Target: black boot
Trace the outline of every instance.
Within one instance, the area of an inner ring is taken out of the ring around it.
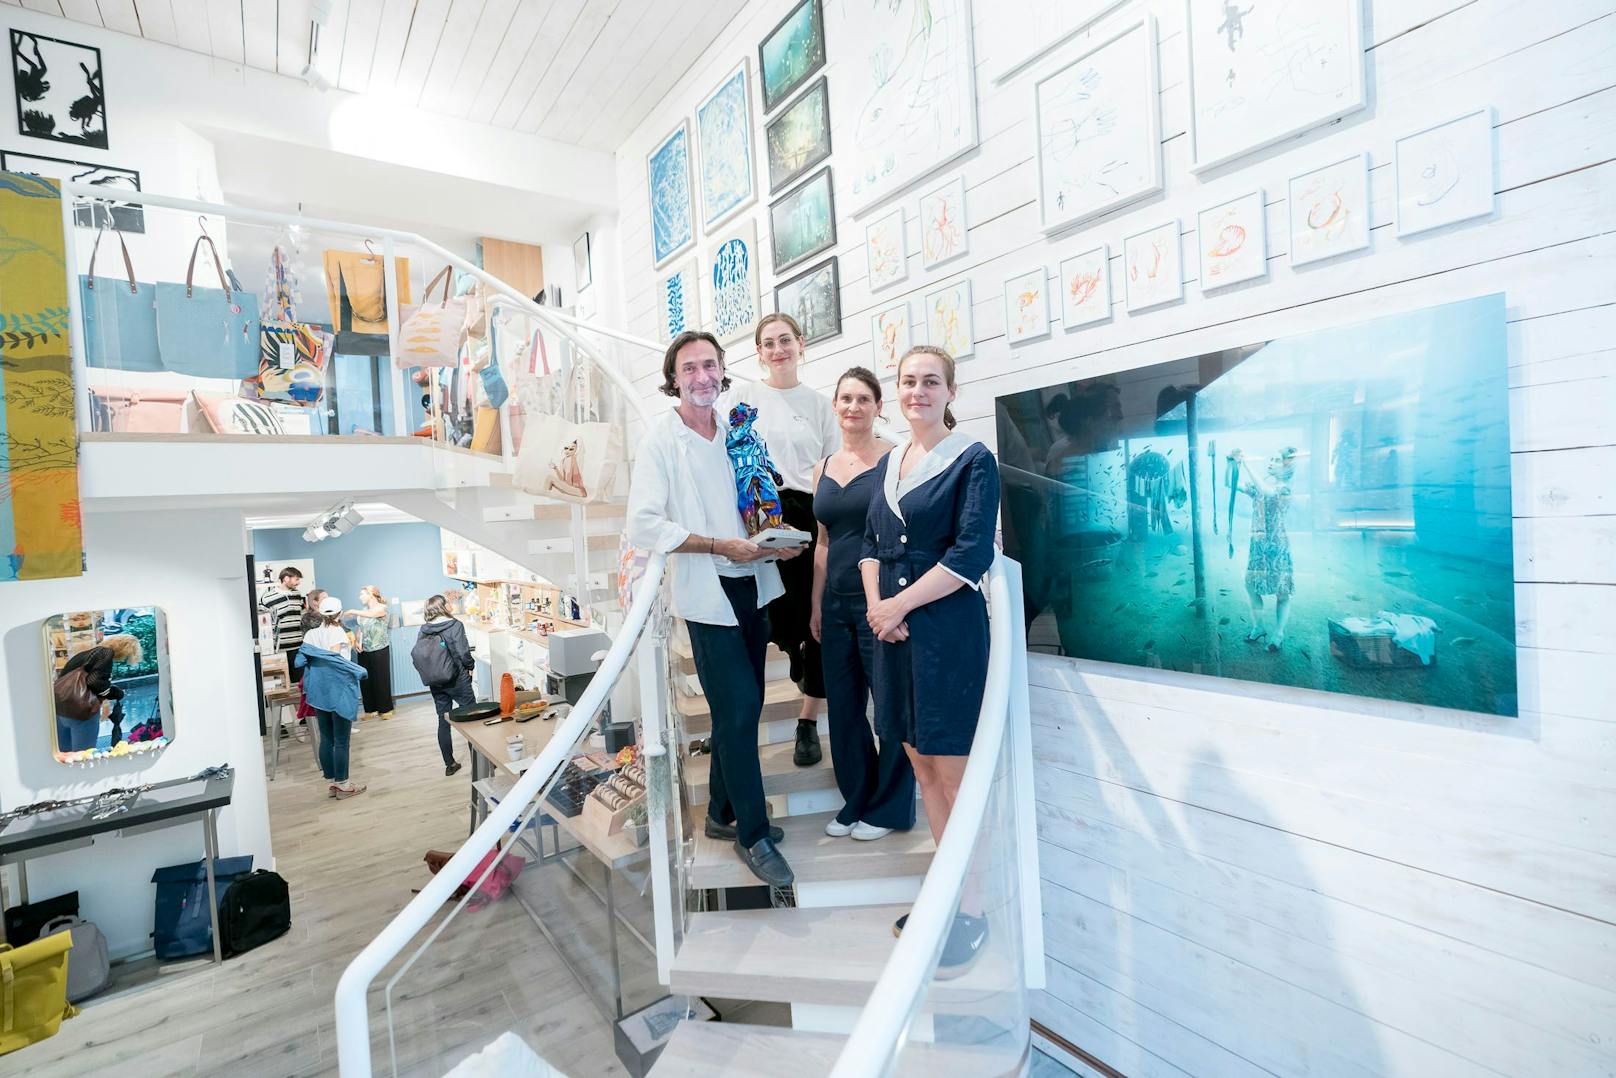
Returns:
[[[816,720],[799,720],[797,728],[793,759],[796,766],[809,767],[819,764],[823,758]]]

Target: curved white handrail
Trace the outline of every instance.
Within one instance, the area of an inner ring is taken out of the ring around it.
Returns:
[[[875,1078],[887,1074],[922,1003],[955,912],[988,805],[994,779],[1005,745],[1012,686],[1014,627],[1012,621],[1021,617],[1020,603],[1013,603],[1008,558],[997,552],[987,579],[991,606],[990,653],[983,702],[970,755],[949,820],[900,937],[832,1070],[832,1078]]]

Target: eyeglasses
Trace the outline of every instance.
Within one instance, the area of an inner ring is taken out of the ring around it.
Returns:
[[[796,341],[796,335],[787,332],[778,337],[764,337],[760,343],[761,349],[772,350],[778,347],[783,348]]]

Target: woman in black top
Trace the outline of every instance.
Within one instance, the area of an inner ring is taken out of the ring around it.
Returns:
[[[80,669],[86,670],[86,689],[103,701],[117,701],[123,699],[125,692],[111,681],[114,663],[121,662],[127,665],[139,665],[144,658],[138,638],[128,634],[117,634],[108,637],[99,645],[78,653],[68,659],[56,677],[57,681]],[[99,706],[91,716],[83,717],[57,714],[57,752],[75,752],[96,748],[100,731],[101,715]]]
[[[858,563],[871,499],[878,493],[874,468],[891,446],[874,435],[873,423],[881,405],[880,383],[872,372],[856,366],[840,377],[832,403],[841,432],[841,447],[813,470],[813,511],[818,524],[818,540],[814,553],[810,630],[820,643],[833,767],[845,806],[824,830],[831,836],[874,841],[895,830],[909,830],[915,823],[915,776],[900,739],[883,739],[878,750],[867,716],[873,670],[875,640],[866,619],[866,602]]]

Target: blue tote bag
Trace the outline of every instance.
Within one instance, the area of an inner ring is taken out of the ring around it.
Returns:
[[[122,234],[118,233],[127,280],[114,277],[96,278],[95,265],[99,244],[106,229],[102,229],[97,236],[90,261],[88,274],[79,278],[87,367],[117,370],[150,372],[164,370],[158,346],[155,286],[137,282],[129,253]]]
[[[204,233],[193,247],[184,284],[161,282],[156,286],[158,339],[163,367],[169,371],[196,376],[224,378],[247,378],[258,374],[260,351],[260,328],[257,296],[242,289],[233,289],[226,280],[221,261],[211,238]],[[195,287],[193,279],[197,256],[203,242],[209,248],[220,285],[219,289]]]

